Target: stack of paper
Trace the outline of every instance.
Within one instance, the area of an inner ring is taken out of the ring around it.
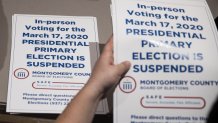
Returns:
[[[69,102],[86,83],[91,74],[92,68],[99,55],[97,22],[95,17],[82,17],[62,16],[28,15],[13,15],[13,21],[11,59],[8,92],[7,111],[12,112],[46,113],[61,113]],[[97,113],[104,114],[108,112],[107,100],[101,101],[97,110]]]
[[[115,62],[118,63],[127,60],[131,61],[132,65],[130,70],[121,81],[114,95],[114,123],[153,123],[168,122],[172,123],[179,122],[194,122],[198,123],[202,122],[206,122],[207,116],[218,94],[218,67],[217,63],[218,59],[218,40],[217,31],[211,13],[205,0],[182,0],[178,1],[172,0],[112,0],[112,11],[113,25]]]

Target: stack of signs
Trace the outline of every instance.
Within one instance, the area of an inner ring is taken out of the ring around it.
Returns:
[[[215,101],[218,94],[218,67],[217,63],[218,59],[218,37],[214,22],[211,13],[205,0],[145,0],[112,0],[112,13],[113,23],[115,62],[119,63],[125,60],[129,60],[132,64],[131,68],[125,77],[121,81],[114,95],[114,123],[128,123],[169,122],[173,123],[178,122],[205,122],[212,106]]]
[[[92,68],[99,55],[98,44],[98,37],[97,22],[95,17],[83,17],[61,16],[26,15],[13,15],[13,22],[11,58],[8,92],[7,107],[7,112],[49,113],[61,113],[69,102],[86,83],[91,73]],[[104,114],[108,112],[107,100],[102,100],[99,105],[96,113],[100,114]]]

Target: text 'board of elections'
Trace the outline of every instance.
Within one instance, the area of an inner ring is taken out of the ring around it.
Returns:
[[[95,17],[54,16],[40,15],[25,15],[17,14],[13,16],[12,42],[10,70],[9,79],[7,109],[8,112],[42,113],[61,113],[63,110],[70,101],[86,83],[91,74],[92,67],[99,56],[97,22]],[[102,100],[99,105],[96,113],[103,114],[108,113],[107,100]]]
[[[132,64],[131,69],[121,81],[116,90],[114,96],[114,123],[146,123],[150,122],[154,123],[167,122],[175,123],[176,122],[191,122],[202,123],[206,122],[208,114],[218,94],[218,67],[217,63],[218,59],[218,49],[217,45],[218,41],[217,31],[211,13],[205,0],[182,0],[178,1],[172,0],[112,0],[112,11],[114,42],[114,57],[117,64],[128,59]]]

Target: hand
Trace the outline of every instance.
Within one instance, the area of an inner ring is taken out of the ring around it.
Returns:
[[[108,41],[104,48],[104,49],[94,68],[91,76],[87,84],[91,84],[94,90],[96,90],[96,93],[105,95],[108,91],[117,85],[122,77],[127,73],[130,68],[131,65],[129,61],[125,61],[121,63],[116,65],[114,64],[113,51],[113,43],[112,36]]]
[[[56,123],[91,123],[95,113],[98,104],[101,99],[107,92],[118,84],[120,80],[129,69],[131,65],[130,66],[130,62],[126,61],[116,65],[114,64],[113,53],[113,46],[112,37],[111,37],[105,47],[93,70],[92,74],[86,85],[83,87],[77,95],[68,105],[62,114],[60,115],[56,121]]]

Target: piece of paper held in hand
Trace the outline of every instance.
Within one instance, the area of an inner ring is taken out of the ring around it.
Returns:
[[[218,67],[217,63],[218,59],[218,50],[217,43],[218,39],[217,32],[210,10],[205,0],[179,0],[181,1],[170,0],[112,0],[112,14],[113,22],[115,63],[119,63],[125,60],[131,61],[132,65],[129,71],[121,81],[114,94],[114,123],[119,123],[170,122],[193,122],[204,123],[217,96],[218,92]]]

